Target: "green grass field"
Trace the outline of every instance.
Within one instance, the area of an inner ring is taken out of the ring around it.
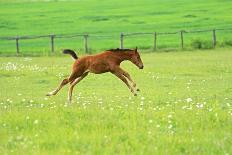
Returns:
[[[21,1],[9,0],[0,0],[0,36],[17,36],[57,34],[88,33],[94,35],[112,35],[112,38],[104,38],[90,37],[90,48],[94,51],[101,49],[114,48],[119,46],[119,34],[122,32],[126,33],[139,32],[174,32],[182,30],[195,30],[221,28],[231,28],[232,24],[232,1],[228,0],[196,0],[192,1],[186,0],[179,0],[175,1],[171,0],[135,0],[131,1],[117,0],[100,0],[58,1],[55,0],[46,2],[42,1],[31,1],[25,0]],[[42,38],[44,39],[26,40],[20,40],[20,48],[22,53],[47,53],[50,49],[50,42],[49,38]],[[144,49],[152,48],[153,44],[153,36],[146,35],[144,36],[125,38],[125,46],[130,48],[137,46]],[[55,50],[58,51],[62,48],[71,48],[83,51],[83,38],[74,38],[70,39],[55,39]],[[185,41],[186,47],[192,47],[191,43],[197,40],[204,42],[206,48],[211,48],[212,32],[207,32],[198,34],[185,34]],[[178,35],[158,36],[158,48],[174,48],[179,47],[180,43],[179,33]],[[231,36],[231,31],[217,32],[218,46],[232,45]],[[0,53],[15,53],[15,41],[6,41],[0,40]]]
[[[91,74],[75,87],[72,105],[67,104],[67,97],[68,85],[56,95],[58,96],[46,97],[47,93],[56,88],[63,78],[69,75],[73,61],[67,56],[60,55],[60,50],[68,47],[77,51],[79,55],[83,55],[83,38],[55,38],[55,54],[50,54],[50,38],[44,38],[29,40],[19,40],[20,48],[20,57],[15,57],[15,40],[1,40],[1,37],[16,36],[26,36],[56,34],[90,34],[89,41],[90,50],[94,53],[106,49],[119,47],[119,36],[121,32],[127,33],[142,32],[174,32],[185,30],[232,29],[232,0],[226,0],[175,0],[135,0],[131,1],[119,0],[78,0],[74,1],[46,0],[0,0],[0,154],[108,154],[204,154],[220,154],[228,155],[232,154],[232,51],[232,31],[217,31],[217,48],[212,51],[212,32],[184,34],[184,42],[185,48],[180,50],[180,35],[157,35],[157,48],[172,52],[152,52],[153,42],[153,35],[147,35],[131,37],[125,37],[124,48],[133,48],[137,46],[141,51],[141,56],[145,66],[144,70],[139,70],[131,62],[123,62],[122,67],[129,72],[142,92],[135,98],[122,82],[109,73],[99,75]],[[110,38],[97,38],[104,35]],[[200,48],[208,50],[192,50]]]
[[[214,50],[187,52],[145,53],[141,55],[145,66],[144,70],[140,70],[129,62],[122,63],[122,67],[129,71],[141,90],[138,96],[134,97],[123,83],[109,73],[98,75],[91,74],[75,87],[73,105],[66,104],[68,86],[64,88],[57,96],[47,98],[45,94],[55,88],[62,79],[69,74],[72,61],[69,57],[0,57],[0,81],[1,85],[0,94],[0,154],[210,154],[223,154],[228,155],[232,153],[232,82],[232,53],[230,48],[221,50]]]

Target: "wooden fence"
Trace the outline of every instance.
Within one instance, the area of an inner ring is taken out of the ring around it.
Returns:
[[[176,32],[163,32],[143,33],[121,33],[119,39],[120,37],[120,48],[123,49],[124,47],[124,41],[125,39],[130,37],[131,36],[135,36],[148,35],[153,36],[153,49],[156,50],[157,48],[157,42],[158,36],[165,35],[179,35],[180,37],[180,48],[184,49],[184,34],[189,33],[195,33],[212,32],[212,47],[215,48],[217,44],[217,31],[231,31],[232,29],[232,28],[230,29],[221,29],[203,30],[199,30],[189,31],[183,30]],[[100,36],[99,35],[83,34],[67,34],[59,35],[52,34],[50,35],[32,36],[28,36],[4,37],[0,37],[0,40],[15,40],[16,46],[16,53],[19,54],[20,52],[20,40],[32,39],[45,38],[50,38],[50,40],[51,52],[54,53],[55,51],[55,39],[64,38],[73,38],[82,37],[83,39],[84,52],[88,53],[90,52],[88,43],[89,37],[93,36],[95,37],[102,38],[106,38],[113,37],[108,35],[109,36],[104,35]]]

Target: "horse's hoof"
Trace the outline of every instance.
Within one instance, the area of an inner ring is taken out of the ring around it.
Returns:
[[[68,97],[67,103],[70,104],[72,103],[72,100],[69,98]]]
[[[134,95],[135,96],[137,96],[136,92]]]
[[[49,93],[47,94],[46,95],[46,96],[50,96],[53,95]]]
[[[139,87],[138,89],[137,87],[136,91],[140,91]]]

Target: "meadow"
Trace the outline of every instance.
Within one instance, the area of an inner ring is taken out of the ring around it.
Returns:
[[[44,96],[59,85],[61,80],[69,75],[73,61],[69,56],[60,55],[60,49],[69,48],[78,51],[79,56],[84,55],[83,44],[83,37],[71,38],[55,38],[55,53],[50,54],[50,38],[44,38],[29,40],[20,38],[20,54],[16,56],[15,40],[2,40],[1,37],[47,35],[52,34],[90,34],[89,41],[89,46],[92,53],[96,53],[106,49],[119,47],[120,33],[174,32],[198,30],[231,29],[232,23],[232,0],[192,0],[136,0],[130,1],[118,0],[0,0],[0,154],[140,154],[223,154],[228,155],[232,154],[232,51],[232,31],[217,31],[217,47],[212,51],[212,31],[201,33],[184,33],[184,49],[180,49],[180,34],[157,36],[157,51],[153,51],[154,35],[146,35],[125,37],[124,48],[134,48],[138,45],[145,68],[140,70],[130,62],[123,62],[122,67],[130,73],[140,89],[138,96],[134,97],[122,82],[109,73],[98,75],[90,74],[74,88],[74,96],[72,105],[67,103],[68,85],[55,96],[51,97]]]
[[[219,49],[217,50],[169,52],[151,53],[142,53],[141,56],[145,66],[143,70],[139,70],[131,62],[123,62],[122,67],[128,71],[136,82],[141,91],[138,96],[134,97],[122,82],[109,73],[99,75],[91,74],[75,87],[73,105],[66,104],[68,86],[53,97],[45,97],[46,93],[54,89],[64,77],[70,74],[72,61],[69,56],[59,57],[0,57],[0,81],[1,85],[0,94],[0,154],[7,154],[210,154],[223,154],[228,155],[232,153],[232,97],[232,54],[231,49]]]
[[[38,35],[61,34],[90,34],[89,42],[91,50],[94,52],[104,49],[119,47],[119,36],[121,32],[127,33],[140,32],[176,32],[182,30],[207,30],[225,28],[231,28],[232,24],[232,1],[228,0],[196,0],[192,1],[186,0],[135,0],[131,1],[119,0],[100,0],[90,0],[68,1],[51,0],[44,1],[40,0],[36,1],[23,0],[19,1],[15,0],[0,0],[0,37],[9,36],[29,36]],[[20,40],[20,48],[22,53],[37,53],[45,55],[50,51],[50,37],[30,40]],[[191,48],[195,46],[192,43],[199,41],[204,43],[203,48],[211,48],[212,32],[201,33],[185,34],[185,41],[186,47]],[[137,46],[144,49],[151,49],[153,45],[153,35],[146,35],[142,36],[130,37],[125,39],[125,48],[131,48]],[[69,38],[55,39],[55,49],[57,53],[62,48],[69,48],[78,49],[81,53],[83,50],[83,37]],[[180,37],[177,33],[176,35],[158,36],[157,44],[158,48],[175,48],[180,46]],[[224,31],[222,32],[217,32],[218,46],[232,46],[231,31]],[[0,53],[15,53],[15,40],[0,40]],[[111,36],[107,38],[102,38],[96,37],[101,35]]]

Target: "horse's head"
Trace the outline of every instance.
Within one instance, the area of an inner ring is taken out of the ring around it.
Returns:
[[[130,61],[134,64],[140,69],[143,69],[144,65],[143,67],[143,63],[140,57],[140,55],[137,49],[137,46],[136,48],[133,52],[132,57],[131,55],[131,60]]]

